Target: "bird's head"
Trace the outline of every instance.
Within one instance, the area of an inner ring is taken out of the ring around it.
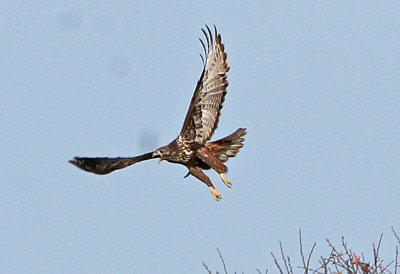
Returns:
[[[159,163],[164,160],[166,154],[167,156],[168,152],[168,148],[164,147],[160,147],[162,148],[159,148],[155,151],[153,153],[153,158],[159,158],[158,164]]]

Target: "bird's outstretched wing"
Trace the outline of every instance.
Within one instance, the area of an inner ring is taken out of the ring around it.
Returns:
[[[206,58],[202,74],[198,82],[187,113],[180,135],[180,137],[187,141],[203,144],[211,138],[218,125],[221,110],[223,106],[224,98],[227,91],[228,82],[226,73],[230,70],[226,61],[227,55],[224,50],[224,46],[221,41],[221,37],[214,25],[214,36],[211,32],[207,25],[206,30],[202,29],[206,40],[206,44],[200,39],[203,46]]]
[[[116,170],[121,169],[134,164],[141,161],[147,160],[153,158],[153,151],[139,156],[133,157],[128,157],[108,158],[96,157],[98,158],[78,157],[74,157],[74,159],[69,161],[72,164],[85,171],[94,173],[100,175],[104,175],[112,172]]]

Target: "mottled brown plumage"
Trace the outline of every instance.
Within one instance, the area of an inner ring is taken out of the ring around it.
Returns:
[[[206,30],[202,29],[206,42],[200,41],[204,49],[205,59],[203,71],[197,84],[180,134],[171,143],[156,150],[136,157],[118,158],[98,158],[76,157],[69,162],[84,170],[97,174],[107,174],[115,170],[120,169],[141,161],[156,158],[170,162],[185,165],[189,171],[186,176],[192,175],[206,184],[210,189],[215,199],[218,200],[222,197],[202,170],[213,169],[218,173],[225,184],[230,187],[231,183],[224,175],[228,170],[224,163],[230,158],[236,156],[243,144],[246,129],[241,128],[225,138],[212,142],[208,142],[217,128],[221,111],[227,90],[228,83],[226,74],[229,70],[227,63],[227,55],[222,44],[220,35],[214,26],[214,36],[206,25]]]

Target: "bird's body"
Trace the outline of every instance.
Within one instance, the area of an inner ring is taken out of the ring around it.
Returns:
[[[76,157],[70,162],[83,170],[97,174],[107,174],[115,170],[120,169],[141,161],[156,158],[173,163],[181,164],[187,167],[189,171],[187,175],[192,175],[205,183],[210,189],[215,199],[219,200],[221,197],[220,193],[216,190],[211,181],[202,171],[210,168],[218,172],[221,178],[226,185],[230,187],[231,183],[224,175],[228,170],[224,163],[231,157],[235,156],[243,145],[244,137],[246,130],[241,128],[225,138],[212,142],[208,142],[212,136],[217,127],[221,111],[227,90],[228,83],[226,74],[229,70],[226,60],[227,56],[224,50],[224,46],[221,42],[221,37],[214,28],[215,32],[213,37],[208,26],[206,31],[202,29],[206,39],[207,46],[200,40],[204,48],[206,59],[203,71],[198,82],[187,113],[183,126],[179,135],[172,142],[165,146],[161,147],[155,151],[134,157],[120,158],[96,158]]]

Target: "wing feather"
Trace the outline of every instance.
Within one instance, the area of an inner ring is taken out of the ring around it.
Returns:
[[[94,173],[100,175],[104,175],[112,172],[116,170],[121,169],[142,161],[154,158],[152,152],[138,156],[134,157],[120,157],[116,158],[98,157],[94,158],[84,157],[74,157],[74,159],[69,161],[72,164],[81,169],[85,171]]]
[[[224,46],[221,41],[221,37],[214,26],[215,33],[213,38],[210,28],[206,25],[207,31],[202,29],[207,45],[207,50],[205,43],[200,39],[202,45],[205,50],[206,58],[205,64],[200,78],[198,82],[189,107],[180,135],[186,140],[192,142],[194,141],[202,145],[211,138],[218,125],[220,114],[227,91],[228,82],[226,73],[230,70],[226,61],[227,55],[224,50]]]

